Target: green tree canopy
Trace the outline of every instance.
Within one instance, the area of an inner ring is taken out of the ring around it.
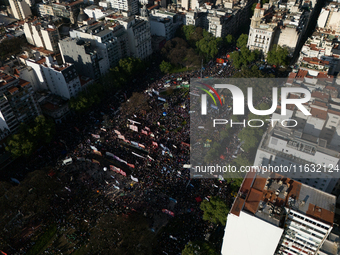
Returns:
[[[160,68],[161,72],[165,73],[169,73],[172,67],[171,63],[167,62],[163,60],[160,65]]]
[[[8,144],[6,150],[10,152],[14,158],[20,157],[22,156],[27,157],[31,155],[37,148],[45,144],[48,144],[52,139],[55,133],[55,125],[53,121],[44,117],[45,116],[39,115],[41,116],[36,117],[34,121],[30,126],[23,124],[21,124],[20,128],[18,133],[11,136],[8,140]]]
[[[231,34],[228,34],[224,39],[224,43],[229,46],[230,45],[234,43],[235,39]]]
[[[223,200],[218,197],[211,197],[210,201],[205,200],[201,203],[200,208],[204,213],[203,215],[203,219],[211,222],[217,224],[221,224],[225,226],[229,210],[226,204]]]
[[[274,65],[281,66],[279,65],[287,66],[289,63],[289,56],[288,58],[289,53],[287,49],[277,45],[274,45],[272,49],[268,52],[267,57],[267,62],[272,65]]]
[[[217,255],[217,253],[213,247],[209,243],[205,242],[192,242],[190,241],[185,247],[182,252],[182,255]]]
[[[247,46],[248,36],[247,34],[241,34],[239,38],[238,37],[237,42],[236,44],[238,48],[242,48]]]

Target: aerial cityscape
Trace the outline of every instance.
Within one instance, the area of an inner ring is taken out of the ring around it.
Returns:
[[[20,0],[0,0],[0,255],[42,254],[71,255],[340,255],[340,80],[337,76],[340,71],[340,1],[313,0]]]

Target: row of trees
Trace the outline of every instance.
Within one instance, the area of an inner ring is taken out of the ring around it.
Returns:
[[[28,157],[40,147],[51,142],[55,133],[55,124],[53,120],[45,118],[42,114],[41,116],[36,117],[34,121],[31,125],[23,124],[20,125],[19,132],[9,137],[8,144],[6,150],[10,152],[14,158],[21,157],[21,156]]]
[[[118,65],[110,70],[108,74],[101,79],[99,83],[95,83],[90,85],[83,91],[78,94],[77,97],[70,99],[69,105],[71,109],[78,113],[83,113],[90,109],[93,105],[98,104],[101,100],[105,96],[113,91],[120,89],[126,82],[130,81],[134,74],[138,74],[144,70],[145,66],[141,60],[136,58],[132,58],[128,57],[130,58],[121,59]]]

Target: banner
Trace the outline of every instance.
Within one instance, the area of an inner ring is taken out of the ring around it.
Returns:
[[[162,212],[167,214],[173,217],[174,217],[174,213],[166,209],[162,209]]]
[[[137,181],[139,180],[131,175],[131,179],[136,182],[139,182]]]
[[[159,96],[159,92],[153,89],[152,88],[152,92],[155,94]]]
[[[139,143],[138,146],[141,148],[145,149],[145,146],[144,145]]]
[[[190,144],[182,142],[181,143],[182,145],[190,147]]]
[[[144,130],[141,130],[141,133],[147,135],[148,135],[148,132]]]
[[[106,132],[107,130],[103,128],[101,128],[101,130]]]
[[[119,140],[120,139],[125,140],[125,137],[122,135],[118,135]]]
[[[142,124],[138,122],[133,120],[128,119],[128,121],[130,121],[134,126],[135,122],[137,124]],[[136,117],[136,116],[135,115],[135,117]]]
[[[145,126],[145,128],[144,129],[148,131],[150,131],[150,128],[149,128]]]
[[[166,99],[162,98],[163,97],[158,97],[158,100],[165,102],[166,102]]]
[[[97,155],[102,156],[102,153],[101,152],[97,150],[93,150],[93,153]]]
[[[138,127],[134,125],[130,125],[130,129],[136,132],[138,132]]]
[[[114,130],[114,132],[118,135],[122,134],[117,130]]]
[[[147,156],[150,160],[154,161],[154,159],[148,155]]]
[[[158,146],[157,142],[154,142],[153,140],[152,144],[153,146],[158,147]]]
[[[115,155],[109,152],[106,152],[106,155],[112,157],[116,156]]]
[[[110,165],[110,170],[111,170],[120,174],[126,177],[126,173],[119,168],[116,167],[112,165]]]
[[[211,108],[214,108],[212,109],[218,110],[218,107],[212,104],[211,103]]]
[[[92,159],[92,163],[96,163],[100,165],[100,162],[94,159]]]
[[[134,168],[136,167],[132,164],[127,163],[128,166],[132,168]]]
[[[134,152],[132,152],[132,154],[138,157],[145,159],[146,158]]]
[[[99,139],[100,137],[100,135],[92,134],[92,137]]]
[[[95,146],[91,146],[89,147],[93,150],[97,150],[98,152],[98,150]]]
[[[131,144],[137,147],[138,147],[138,143],[133,141],[131,141]]]
[[[123,139],[123,141],[129,144],[130,144],[130,141],[125,139]]]

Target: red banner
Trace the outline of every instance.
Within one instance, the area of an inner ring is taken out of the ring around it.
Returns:
[[[96,163],[100,165],[100,162],[94,159],[91,160],[93,161],[91,162]]]
[[[141,130],[141,133],[147,135],[148,135],[148,132],[144,130]]]
[[[118,173],[126,177],[126,173],[119,168],[116,167],[112,165],[110,165],[110,169],[113,171]]]
[[[167,214],[173,217],[174,217],[174,213],[166,209],[162,209],[162,212]]]
[[[181,143],[182,145],[190,147],[190,144],[182,142]]]
[[[145,149],[145,146],[142,144],[138,144],[139,147]]]
[[[93,153],[97,155],[102,156],[102,153],[100,151],[94,150],[93,149]]]
[[[132,168],[134,168],[136,167],[132,164],[127,163],[128,166]]]

